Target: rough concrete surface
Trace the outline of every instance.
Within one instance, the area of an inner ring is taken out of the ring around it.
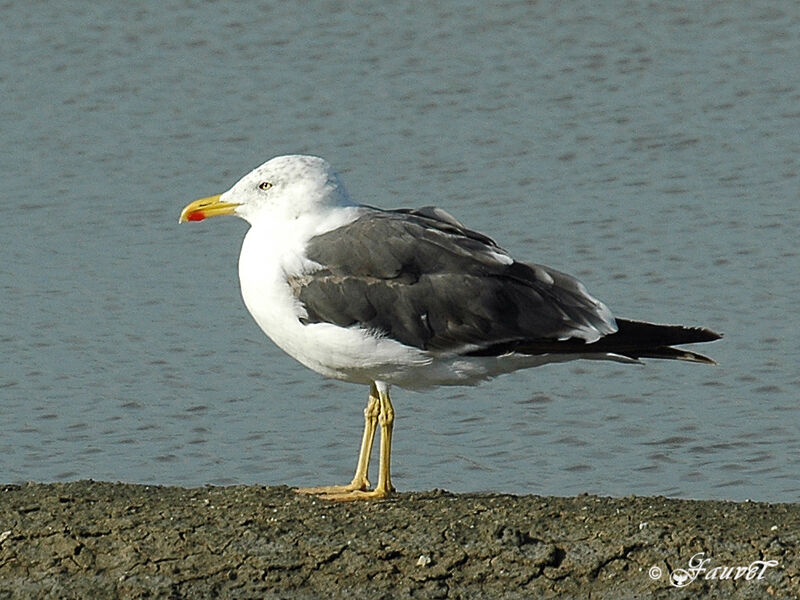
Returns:
[[[643,497],[609,498],[584,495],[573,498],[432,492],[399,494],[385,502],[335,503],[297,494],[288,488],[248,486],[185,488],[84,481],[69,483],[0,486],[0,599],[23,598],[245,598],[262,599],[371,598],[525,599],[532,598],[800,598],[800,504],[739,503]]]

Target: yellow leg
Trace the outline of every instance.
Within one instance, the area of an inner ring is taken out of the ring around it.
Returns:
[[[394,418],[394,411],[387,388],[380,395],[380,406],[379,423],[381,427],[381,440],[379,460],[379,478],[376,486],[375,491],[386,496],[395,490],[391,482],[390,470],[392,437]]]
[[[375,382],[371,389],[378,391],[379,405],[378,423],[381,429],[381,438],[379,462],[379,473],[377,485],[374,490],[361,490],[357,489],[341,492],[324,493],[321,497],[325,499],[341,501],[347,501],[381,499],[388,497],[394,490],[391,481],[390,470],[391,448],[394,417],[394,410],[389,395],[389,386],[382,382]]]
[[[375,432],[379,421],[380,403],[379,395],[375,383],[371,384],[367,406],[364,410],[365,424],[357,465],[354,477],[350,484],[342,485],[323,486],[306,488],[297,488],[295,492],[306,494],[341,494],[349,492],[367,490],[370,484],[368,477],[369,462],[373,445]]]
[[[368,472],[370,459],[373,445],[376,428],[379,420],[380,408],[379,396],[374,383],[372,383],[370,389],[368,403],[364,410],[365,424],[359,456],[355,474],[350,486],[355,490],[365,490],[369,488]]]

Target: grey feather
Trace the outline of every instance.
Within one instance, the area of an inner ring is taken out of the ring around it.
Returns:
[[[322,267],[290,278],[291,289],[307,311],[306,323],[329,322],[343,327],[360,326],[383,334],[410,346],[437,352],[467,352],[511,342],[599,337],[617,330],[613,318],[604,306],[586,293],[584,287],[574,278],[544,266],[514,262],[489,238],[465,227],[443,210],[430,207],[389,211],[367,208],[365,214],[354,222],[309,240],[307,257]]]

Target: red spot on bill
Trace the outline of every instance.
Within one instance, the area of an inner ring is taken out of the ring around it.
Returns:
[[[201,221],[205,219],[206,218],[203,212],[198,210],[199,211],[193,211],[188,214],[187,219],[189,221]]]

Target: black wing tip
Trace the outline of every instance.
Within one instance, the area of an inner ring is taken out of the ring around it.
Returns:
[[[533,355],[547,354],[610,355],[622,356],[634,361],[641,359],[666,359],[714,365],[719,363],[702,354],[676,347],[685,344],[712,342],[722,338],[723,334],[704,327],[688,327],[680,325],[667,325],[636,321],[617,319],[619,331],[588,344],[582,339],[555,340],[551,339],[514,340],[490,345],[467,353],[471,356],[497,356],[508,353],[517,353]]]
[[[705,355],[680,348],[670,347],[662,347],[643,351],[637,354],[636,358],[642,358],[667,359],[711,365],[719,365],[716,361]]]
[[[704,355],[696,353],[692,353],[694,356],[690,359],[684,359],[690,362],[696,362],[701,364],[705,364],[718,367],[719,363],[713,359]]]
[[[707,343],[721,339],[723,334],[705,327],[650,323],[646,322],[623,320],[617,320],[622,329],[618,334],[609,336],[608,341],[619,335],[620,343],[619,354],[637,359],[642,358],[666,359],[712,365],[719,364],[709,357],[696,352],[677,347],[684,344]],[[627,341],[632,341],[631,347],[625,347]]]
[[[705,336],[703,337],[707,338],[701,341],[715,341],[723,338],[725,334],[703,327],[692,327],[691,330],[696,331],[700,335]]]
[[[672,333],[671,337],[680,341],[675,341],[667,345],[686,343],[699,343],[715,341],[724,337],[723,333],[718,332],[706,327],[696,326],[688,326],[676,324],[667,324],[627,319],[618,318],[617,323],[621,331],[625,329],[624,334],[632,334],[642,336],[648,336],[657,337],[667,333]]]

